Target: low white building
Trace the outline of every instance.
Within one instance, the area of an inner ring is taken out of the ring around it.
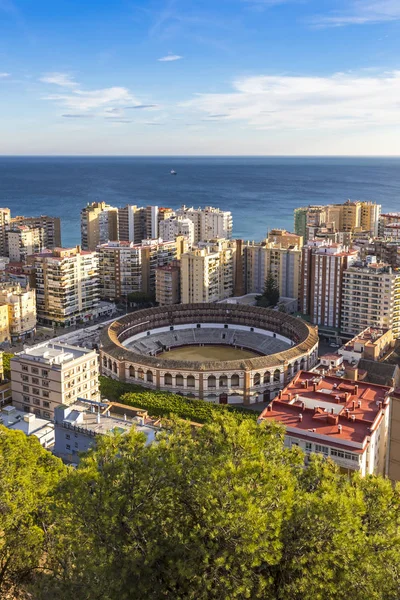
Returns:
[[[15,406],[10,405],[4,406],[0,412],[0,425],[2,425],[8,429],[21,431],[28,436],[33,435],[38,438],[41,445],[45,448],[51,448],[54,443],[54,424],[48,419],[39,418],[34,414],[18,410]]]
[[[54,418],[55,438],[54,454],[58,456],[67,462],[75,463],[79,462],[79,454],[88,450],[95,442],[97,436],[116,433],[122,434],[130,431],[132,427],[145,435],[147,439],[146,444],[151,444],[156,439],[156,433],[160,428],[153,419],[149,418],[146,411],[136,412],[137,416],[133,418],[126,416],[132,413],[133,408],[126,406],[126,414],[113,414],[113,405],[107,402],[94,402],[79,398],[73,405],[56,407]]]

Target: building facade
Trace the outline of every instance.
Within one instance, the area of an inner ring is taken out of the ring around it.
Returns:
[[[180,263],[177,261],[167,265],[158,267],[156,270],[156,302],[161,306],[165,306],[179,303],[181,298],[180,291]]]
[[[93,202],[81,210],[81,244],[83,250],[95,251],[96,247],[100,244],[108,242],[110,240],[118,240],[118,209],[109,205],[104,202]]]
[[[52,419],[56,408],[62,405],[68,406],[72,404],[80,397],[95,401],[100,400],[98,378],[99,374],[98,357],[96,351],[60,343],[52,342],[46,342],[17,353],[11,360],[11,387],[13,404],[19,410],[29,413],[33,413],[40,417]]]
[[[167,265],[180,258],[181,254],[187,248],[187,241],[179,236],[176,240],[164,243],[161,239],[145,240],[140,244],[135,244],[128,242],[111,242],[98,246],[100,286],[100,294],[102,298],[113,300],[124,297],[131,293],[140,292],[151,294],[155,292],[156,282],[155,272],[158,267]]]
[[[37,319],[36,310],[36,295],[34,289],[24,288],[17,284],[0,283],[0,307],[7,307],[7,315],[8,337],[11,342],[21,341],[33,336],[35,332]],[[4,326],[6,320],[0,322]]]
[[[183,236],[187,238],[190,246],[194,245],[194,223],[189,218],[172,216],[159,222],[159,237],[165,241],[171,241],[175,240],[177,236]]]
[[[356,383],[333,376],[318,377],[313,372],[301,372],[286,386],[261,414],[260,421],[281,423],[285,428],[285,446],[290,447],[296,446],[303,449],[307,457],[312,453],[317,453],[331,459],[346,473],[357,471],[363,476],[371,474],[378,475],[387,475],[387,460],[389,441],[390,408],[392,388],[359,381]]]
[[[36,304],[38,320],[42,323],[59,326],[69,326],[81,321],[93,319],[100,299],[98,263],[98,256],[96,252],[84,251],[79,247],[68,249],[57,249],[32,256],[29,260],[35,271]]]
[[[351,266],[343,271],[341,329],[342,334],[353,336],[370,326],[380,329],[392,329],[394,338],[400,337],[400,270],[394,269],[388,265],[380,263],[365,263]]]
[[[181,298],[183,303],[203,303],[216,302],[233,296],[235,286],[235,262],[236,245],[235,241],[225,240],[216,240],[212,242],[200,244],[190,251],[182,255],[181,260]]]
[[[310,315],[312,323],[331,329],[339,329],[340,325],[342,301],[342,289],[343,273],[346,268],[356,261],[358,254],[356,250],[351,250],[339,244],[331,244],[323,240],[313,240],[303,247],[300,300],[300,310],[305,314]]]
[[[44,243],[44,228],[39,228],[29,227],[25,225],[12,225],[7,232],[7,239],[8,255],[10,259],[10,262],[26,262],[28,256],[41,252],[45,248]]]
[[[61,225],[59,217],[52,217],[43,215],[38,217],[30,217],[18,216],[11,218],[11,225],[20,225],[27,226],[31,228],[43,229],[43,246],[48,249],[51,249],[62,246],[61,239]]]
[[[217,208],[209,207],[201,208],[187,207],[184,205],[175,212],[177,216],[188,218],[193,222],[194,228],[194,243],[210,241],[219,238],[232,239],[232,216],[230,211],[222,211]]]

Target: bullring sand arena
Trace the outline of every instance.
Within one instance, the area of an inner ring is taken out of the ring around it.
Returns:
[[[318,340],[317,329],[298,318],[274,310],[244,305],[220,304],[191,304],[151,308],[135,312],[120,318],[102,332],[100,349],[102,373],[119,380],[139,384],[147,388],[174,392],[187,397],[198,398],[215,403],[246,404],[271,401],[297,371],[312,368],[317,360]]]

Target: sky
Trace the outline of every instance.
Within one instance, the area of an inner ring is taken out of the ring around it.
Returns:
[[[400,0],[30,0],[0,0],[0,155],[400,155]]]

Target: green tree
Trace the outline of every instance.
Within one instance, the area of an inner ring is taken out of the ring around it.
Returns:
[[[3,352],[3,366],[4,376],[7,380],[11,378],[10,359],[15,355],[12,353]]]
[[[293,473],[300,466],[300,455],[284,449],[282,443],[283,430],[275,426],[259,426],[253,421],[237,422],[227,416],[194,431],[183,422],[172,422],[168,435],[161,435],[157,444],[147,448],[142,437],[136,433],[119,437],[101,438],[97,448],[88,454],[77,471],[70,474],[63,487],[58,512],[64,516],[58,524],[51,569],[58,570],[57,597],[64,598],[121,600],[148,598],[228,599],[270,597],[271,579],[265,565],[271,567],[278,562],[281,554],[280,531],[292,503],[295,484]]]
[[[17,596],[24,584],[28,582],[43,563],[46,516],[50,508],[52,495],[56,486],[65,472],[65,468],[60,460],[42,448],[36,437],[28,437],[19,431],[10,431],[1,426],[0,431],[0,598]]]
[[[272,307],[276,306],[279,301],[280,294],[279,293],[279,287],[273,274],[271,270],[270,270],[265,281],[264,289],[263,294],[257,297],[257,305],[264,307]]]

